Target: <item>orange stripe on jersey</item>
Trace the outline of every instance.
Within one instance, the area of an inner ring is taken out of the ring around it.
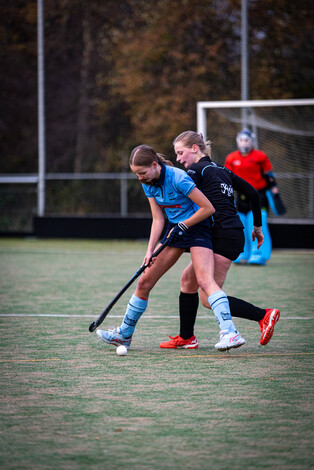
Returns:
[[[169,205],[157,204],[162,208],[181,208],[183,207],[179,204]]]

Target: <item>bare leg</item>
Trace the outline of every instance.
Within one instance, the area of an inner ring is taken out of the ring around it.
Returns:
[[[177,261],[183,253],[185,251],[180,249],[172,247],[167,246],[159,255],[151,266],[147,268],[140,278],[136,288],[135,295],[143,299],[148,299],[149,294],[152,289],[158,281]]]
[[[116,329],[104,331],[105,330],[97,330],[98,336],[105,342],[116,346],[120,344],[126,345],[127,350],[130,347],[132,336],[138,321],[147,308],[148,298],[150,291],[166,271],[170,269],[180,257],[184,251],[180,249],[172,247],[166,247],[153,262],[150,267],[146,268],[139,280],[135,292],[129,301],[121,326]]]
[[[208,302],[212,309],[222,332],[237,333],[236,328],[232,321],[228,299],[226,295],[214,280],[214,256],[213,251],[202,247],[190,247],[191,254],[194,271],[197,282],[200,287],[208,297]]]
[[[232,263],[232,261],[227,258],[223,257],[222,255],[214,254],[214,278],[221,290],[223,286],[227,275],[227,273]],[[201,289],[200,292],[200,296],[201,302],[204,307],[210,308],[210,306],[208,302],[208,297]]]
[[[213,251],[207,248],[199,247],[191,247],[190,249],[192,261],[192,266],[196,280],[198,285],[205,293],[208,296],[220,289],[214,279],[214,256]]]

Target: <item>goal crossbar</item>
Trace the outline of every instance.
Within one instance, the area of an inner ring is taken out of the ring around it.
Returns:
[[[242,107],[250,107],[273,106],[281,106],[314,105],[314,99],[288,99],[286,100],[254,100],[222,101],[199,101],[198,103],[201,107],[210,108],[214,108],[219,107],[223,108]]]
[[[197,102],[197,132],[202,133],[205,137],[206,133],[206,109],[215,108],[243,108],[260,107],[283,106],[299,106],[314,105],[314,99],[288,99],[286,100],[248,100],[226,101],[201,101]]]

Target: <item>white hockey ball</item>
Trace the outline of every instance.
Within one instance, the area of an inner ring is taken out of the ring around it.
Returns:
[[[121,345],[117,347],[116,351],[117,355],[122,356],[126,355],[127,353],[127,348],[123,345]]]

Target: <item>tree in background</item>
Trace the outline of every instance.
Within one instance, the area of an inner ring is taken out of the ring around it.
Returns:
[[[240,100],[241,59],[240,54],[241,1],[236,0],[206,2],[199,0],[128,0],[117,2],[113,0],[81,2],[70,0],[45,0],[46,121],[47,172],[118,171],[127,166],[128,153],[133,146],[143,142],[156,146],[158,150],[171,155],[173,138],[181,131],[196,126],[196,101],[201,100]],[[2,5],[2,22],[0,27],[1,89],[0,130],[1,154],[0,173],[35,172],[37,167],[37,1],[19,0]],[[264,1],[249,0],[250,72],[250,99],[307,98],[313,96],[313,37],[311,23],[312,7],[308,0],[300,0],[295,6],[290,0]]]
[[[172,140],[182,130],[195,127],[196,113],[196,101],[204,99],[237,99],[237,89],[231,79],[238,56],[234,49],[234,44],[239,43],[239,37],[234,28],[235,17],[230,2],[223,4],[219,2],[202,2],[198,0],[183,1],[177,0],[165,0],[156,3],[155,9],[148,8],[142,13],[141,22],[137,21],[119,36],[117,43],[114,68],[116,77],[115,89],[127,104],[132,130],[133,143],[145,142],[154,145],[161,151],[167,153],[171,147]],[[240,87],[240,79],[237,75],[236,82]],[[233,21],[227,20],[233,16]]]
[[[250,51],[250,89],[251,99],[286,99],[309,98],[314,97],[314,72],[312,59],[314,46],[313,23],[313,6],[309,0],[302,0],[298,2],[291,2],[287,0],[279,0],[275,2],[268,0],[261,2],[257,0],[250,0],[249,5],[249,13],[250,29],[249,33]]]
[[[0,26],[0,56],[1,70],[0,91],[1,95],[0,118],[0,150],[1,154],[0,173],[24,173],[37,171],[37,68],[36,19],[36,2],[28,3],[24,1],[5,3],[1,2],[2,19]]]

